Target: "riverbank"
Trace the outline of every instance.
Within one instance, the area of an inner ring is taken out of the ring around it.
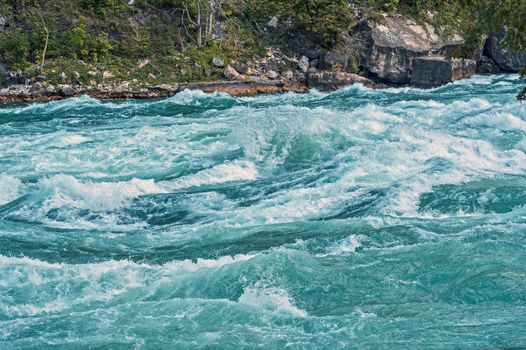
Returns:
[[[194,90],[199,90],[210,93],[215,92],[221,92],[228,93],[234,96],[254,96],[263,93],[298,92],[307,92],[308,86],[304,84],[294,83],[287,83],[280,81],[261,81],[257,82],[249,81],[244,82],[230,81],[219,81],[217,82],[210,82],[178,84],[171,85],[165,84],[138,88],[125,85],[113,86],[94,86],[49,85],[45,86],[41,84],[23,85],[14,85],[0,90],[0,104],[4,104],[30,102],[43,102],[63,99],[85,95],[95,98],[104,99],[124,100],[129,99],[149,99],[169,97],[187,89]]]

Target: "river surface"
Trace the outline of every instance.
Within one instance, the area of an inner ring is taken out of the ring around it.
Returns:
[[[285,94],[246,98],[187,91],[165,100],[111,102],[83,97],[48,103],[0,107],[0,349],[457,349],[525,348],[526,340],[526,104],[514,100],[521,86],[518,75],[476,76],[432,90],[401,88],[374,90],[356,86],[332,93]]]

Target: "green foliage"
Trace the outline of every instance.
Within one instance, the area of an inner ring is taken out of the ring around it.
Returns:
[[[11,27],[10,30],[3,32],[0,38],[0,53],[4,58],[12,70],[16,70],[23,69],[28,66],[28,62],[30,50],[30,43],[26,33]]]
[[[255,21],[261,23],[267,23],[271,17],[276,15],[279,19],[280,23],[286,27],[291,33],[300,33],[309,36],[328,48],[334,45],[341,39],[341,33],[351,28],[353,24],[353,12],[349,0],[247,0],[248,5],[246,9],[246,15]]]
[[[84,59],[92,61],[96,61],[107,56],[112,48],[112,45],[107,34],[105,33],[100,33],[95,35],[89,34],[86,27],[83,23],[77,26],[72,28],[65,32],[63,39],[63,52],[64,56],[75,59]]]
[[[119,10],[125,10],[125,3],[121,0],[81,0],[80,4],[82,8],[92,10],[100,15],[104,15],[115,12]]]

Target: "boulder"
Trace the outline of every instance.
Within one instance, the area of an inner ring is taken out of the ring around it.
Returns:
[[[75,94],[75,90],[69,85],[59,85],[57,88],[59,95],[63,97],[70,97],[74,95]]]
[[[501,70],[511,72],[517,72],[526,66],[526,51],[514,50],[505,48],[504,41],[506,35],[506,31],[503,31],[487,39],[484,49],[484,54],[493,59]]]
[[[329,91],[336,90],[343,87],[357,83],[361,83],[365,85],[371,87],[375,85],[371,80],[356,74],[351,73],[341,72],[319,71],[321,72],[309,73],[307,83],[310,88],[314,88],[320,91]]]
[[[289,71],[286,71],[282,74],[283,78],[287,79],[288,80],[292,80],[294,77],[294,73],[292,71],[288,70]]]
[[[429,88],[438,86],[457,80],[469,77],[475,74],[477,65],[475,61],[467,59],[463,59],[447,58],[443,56],[431,56],[427,57],[414,58],[412,65],[412,71],[411,84],[418,87]]]
[[[305,73],[308,71],[309,65],[309,58],[305,56],[302,56],[299,61],[298,63],[298,67],[301,71],[301,72]]]
[[[490,74],[494,74],[500,72],[500,68],[494,60],[484,55],[482,56],[481,56],[477,62],[477,73]]]
[[[409,19],[399,16],[388,16],[376,22],[365,21],[356,26],[351,35],[349,43],[351,50],[358,53],[359,64],[364,67],[367,72],[383,81],[396,84],[405,84],[410,82],[413,58],[435,54],[441,55],[460,47],[464,42],[462,38],[454,37],[446,41],[439,37],[431,25],[420,25]]]
[[[213,65],[218,68],[223,68],[225,63],[223,62],[225,61],[217,57],[213,57],[212,62]]]
[[[249,66],[248,65],[238,64],[232,64],[231,67],[237,72],[241,74],[249,74],[251,70]]]
[[[268,27],[275,29],[278,27],[278,18],[275,16],[273,16],[267,24],[267,28]]]
[[[279,78],[279,73],[278,73],[275,71],[271,70],[267,72],[266,75],[269,79],[274,80]]]
[[[223,76],[227,79],[236,79],[240,77],[240,75],[232,66],[228,65],[225,70],[224,69]]]

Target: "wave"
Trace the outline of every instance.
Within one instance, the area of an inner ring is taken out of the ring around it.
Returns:
[[[113,210],[126,204],[129,200],[142,195],[165,192],[152,180],[145,180],[135,179],[125,182],[101,182],[97,183],[89,182],[82,182],[69,175],[56,175],[40,180],[38,186],[40,195],[45,197],[43,205],[47,210],[64,206],[69,206],[97,211],[106,211]]]
[[[15,177],[8,175],[0,174],[0,206],[14,200],[19,196],[19,191],[22,184],[20,180]]]
[[[257,179],[259,174],[255,164],[250,161],[235,161],[230,163],[220,164],[208,169],[200,171],[195,174],[182,177],[166,185],[171,190],[198,186],[220,184],[235,181],[252,181]]]
[[[303,318],[308,316],[307,312],[295,306],[294,305],[292,300],[288,293],[284,289],[275,287],[267,287],[261,282],[257,282],[254,286],[247,287],[243,290],[243,294],[239,298],[238,303],[276,312],[285,313],[297,317],[301,317]]]

